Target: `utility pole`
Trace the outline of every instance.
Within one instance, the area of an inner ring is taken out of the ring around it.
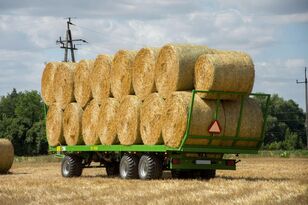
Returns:
[[[307,96],[308,98],[307,91],[307,69],[305,66],[305,80],[300,82],[297,80],[296,79],[296,83],[299,84],[305,83],[305,94],[306,110],[306,119],[305,123],[306,133],[307,143],[306,143],[307,145],[306,145],[308,149],[308,102]]]
[[[75,57],[74,50],[78,50],[75,45],[74,42],[78,42],[89,43],[85,40],[81,39],[73,39],[72,37],[72,33],[70,29],[70,25],[76,25],[72,23],[71,20],[71,19],[75,17],[69,17],[68,16],[67,26],[66,34],[65,36],[65,40],[62,40],[60,36],[59,38],[60,39],[56,41],[56,43],[61,45],[60,48],[64,49],[64,62],[68,62],[68,50],[72,51],[71,52],[71,61],[74,62],[75,62]]]

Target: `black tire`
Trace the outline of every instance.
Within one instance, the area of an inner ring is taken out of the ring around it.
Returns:
[[[61,169],[61,173],[63,177],[77,177],[81,176],[83,168],[82,163],[82,161],[80,157],[73,155],[66,155],[62,160]]]
[[[132,154],[124,154],[121,159],[119,169],[120,177],[123,179],[137,179],[138,177],[138,164],[139,160],[137,156]]]
[[[161,178],[162,174],[162,162],[158,156],[154,154],[146,154],[142,155],[139,161],[138,168],[138,172],[139,178],[144,180],[151,179],[157,179]]]
[[[208,179],[215,178],[216,174],[216,170],[212,169],[214,170],[210,170],[211,169],[207,170],[201,170],[200,173],[200,177],[203,179],[210,180]]]
[[[119,163],[115,162],[110,163],[106,164],[106,170],[107,176],[115,177],[119,175]]]

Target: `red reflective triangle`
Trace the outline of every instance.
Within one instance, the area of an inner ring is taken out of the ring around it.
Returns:
[[[208,130],[209,133],[215,133],[219,134],[221,132],[221,128],[219,122],[216,120],[214,120],[209,127]]]

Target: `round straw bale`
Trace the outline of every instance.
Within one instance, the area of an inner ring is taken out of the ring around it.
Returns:
[[[100,144],[100,140],[96,134],[96,129],[98,122],[99,110],[99,106],[93,99],[86,107],[83,113],[82,120],[82,131],[83,139],[86,145],[93,145]]]
[[[159,50],[158,48],[141,48],[137,54],[133,63],[133,87],[136,95],[142,100],[148,95],[151,93],[156,91],[155,82],[155,64],[156,60]]]
[[[195,89],[200,90],[213,90],[220,91],[241,92],[250,93],[252,90],[254,82],[254,77],[255,73],[254,69],[254,65],[250,56],[242,52],[223,52],[225,53],[213,54],[207,54],[201,55],[198,59],[196,63],[195,70]],[[202,93],[197,93],[202,97],[208,99],[237,99],[239,95],[224,94]]]
[[[83,141],[81,133],[82,131],[82,117],[83,111],[81,107],[78,103],[70,103],[70,104],[66,106],[63,116],[63,129],[65,140],[68,146],[69,145],[78,145],[83,144]]]
[[[239,137],[249,137],[256,138],[260,137],[261,138],[263,122],[263,116],[262,111],[258,103],[254,99],[248,98],[244,101],[243,107],[241,123],[239,134]],[[240,99],[236,101],[224,101],[223,104],[224,109],[226,118],[225,129],[225,136],[229,136],[232,137],[236,136],[236,132],[239,118],[240,114],[240,104],[241,106]],[[256,146],[257,142],[251,142],[239,141],[235,143],[235,146],[252,147]],[[229,140],[220,144],[223,146],[231,146],[233,141]]]
[[[142,102],[137,96],[129,95],[127,96],[126,96],[121,100],[118,112],[118,117],[117,130],[118,138],[121,144],[126,145],[138,144],[142,143],[142,140],[140,136],[139,124],[140,122],[140,109]]]
[[[64,109],[67,105],[75,100],[74,95],[74,75],[75,63],[61,63],[58,67],[55,74],[54,79],[54,92],[56,103],[57,104],[62,108],[60,109]]]
[[[165,110],[163,115],[163,119],[164,123],[162,129],[162,133],[163,139],[166,145],[172,147],[178,147],[180,144],[183,138],[187,128],[187,119],[191,101],[192,93],[188,92],[173,92],[166,100],[165,106]],[[203,136],[208,136],[212,135],[208,132],[209,125],[213,122],[213,117],[216,110],[216,101],[204,101],[197,95],[195,95],[195,98],[191,120],[190,135]],[[213,136],[218,136],[223,135],[224,130],[223,129],[225,122],[225,118],[223,109],[221,104],[218,104],[218,120],[222,129],[221,134],[217,134]],[[210,141],[207,139],[193,139],[191,138],[186,141],[186,144],[190,144],[207,145]],[[211,145],[220,145],[220,140],[213,140]]]
[[[1,140],[0,138],[0,174],[5,174],[8,172],[12,165],[14,160],[14,148],[11,142],[7,139],[2,138]]]
[[[101,54],[103,55],[98,55],[94,63],[94,67],[90,75],[90,85],[93,97],[96,102],[100,105],[102,104],[104,100],[111,96],[110,85],[110,73],[113,56],[111,55]]]
[[[119,143],[117,136],[117,132],[116,128],[117,124],[117,112],[119,105],[119,101],[114,98],[107,98],[104,103],[100,106],[99,117],[96,134],[97,134],[99,138],[101,143],[104,144],[108,145],[115,144]]]
[[[61,145],[65,144],[65,139],[63,135],[63,112],[61,108],[56,104],[52,104],[54,105],[49,106],[46,119],[46,123],[47,139],[50,146],[54,146]]]
[[[198,57],[203,54],[213,52],[212,50],[205,46],[187,45],[167,44],[160,51],[157,58],[155,69],[155,82],[157,90],[162,97],[168,97],[173,91],[188,90],[192,90],[194,87],[193,79],[194,81],[194,69],[195,63]]]
[[[146,97],[140,109],[140,132],[143,143],[148,145],[163,144],[163,141],[161,133],[163,122],[162,117],[164,109],[164,99],[157,93],[153,93]]]
[[[45,104],[50,105],[54,103],[55,102],[54,89],[54,78],[56,71],[57,68],[60,63],[61,62],[49,62],[45,67],[42,75],[41,84],[41,91],[42,97],[45,103]]]
[[[111,91],[114,97],[120,100],[123,96],[127,95],[134,94],[134,92],[132,84],[132,64],[134,60],[137,53],[137,51],[119,50],[115,55],[112,63],[111,74]]]
[[[82,60],[76,65],[76,69],[74,73],[74,95],[76,100],[83,109],[92,98],[92,94],[90,84],[90,74],[94,66],[94,61],[92,60]]]

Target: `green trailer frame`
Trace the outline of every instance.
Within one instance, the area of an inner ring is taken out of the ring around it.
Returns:
[[[213,158],[212,159],[203,154],[208,153],[221,154],[222,157],[224,154],[257,154],[261,146],[264,139],[264,135],[268,113],[268,108],[270,100],[270,95],[268,94],[254,93],[250,94],[239,92],[210,91],[204,90],[192,90],[192,96],[187,119],[187,128],[180,145],[178,148],[174,148],[164,145],[144,145],[140,144],[136,145],[84,145],[69,146],[69,145],[50,146],[49,151],[56,154],[59,157],[63,157],[68,154],[74,154],[85,155],[91,152],[98,152],[105,153],[112,152],[123,153],[127,152],[138,153],[165,153],[169,158],[167,169],[176,170],[190,170],[197,169],[201,170],[208,169],[223,169],[236,170],[236,161],[221,158],[217,159]],[[239,96],[240,102],[240,112],[237,125],[236,134],[235,136],[219,136],[215,135],[205,136],[196,136],[190,135],[191,121],[192,121],[195,96],[198,93],[210,93],[215,94],[219,97],[216,101],[216,110],[212,120],[218,119],[219,113],[219,106],[221,102],[220,95],[230,94]],[[265,107],[263,107],[263,118],[264,120],[262,128],[261,136],[255,136],[239,137],[240,127],[241,127],[244,103],[245,98],[250,96],[256,96],[265,98]],[[187,140],[191,138],[196,139],[208,139],[208,145],[192,145],[186,144]],[[212,145],[213,139],[217,140],[228,141],[234,141],[230,147],[224,147]],[[254,147],[242,147],[235,144],[239,141],[256,142],[258,146]],[[187,157],[186,153],[191,153],[200,154],[199,157]],[[201,159],[210,160],[210,163],[195,163]],[[177,163],[180,159],[181,163]]]

